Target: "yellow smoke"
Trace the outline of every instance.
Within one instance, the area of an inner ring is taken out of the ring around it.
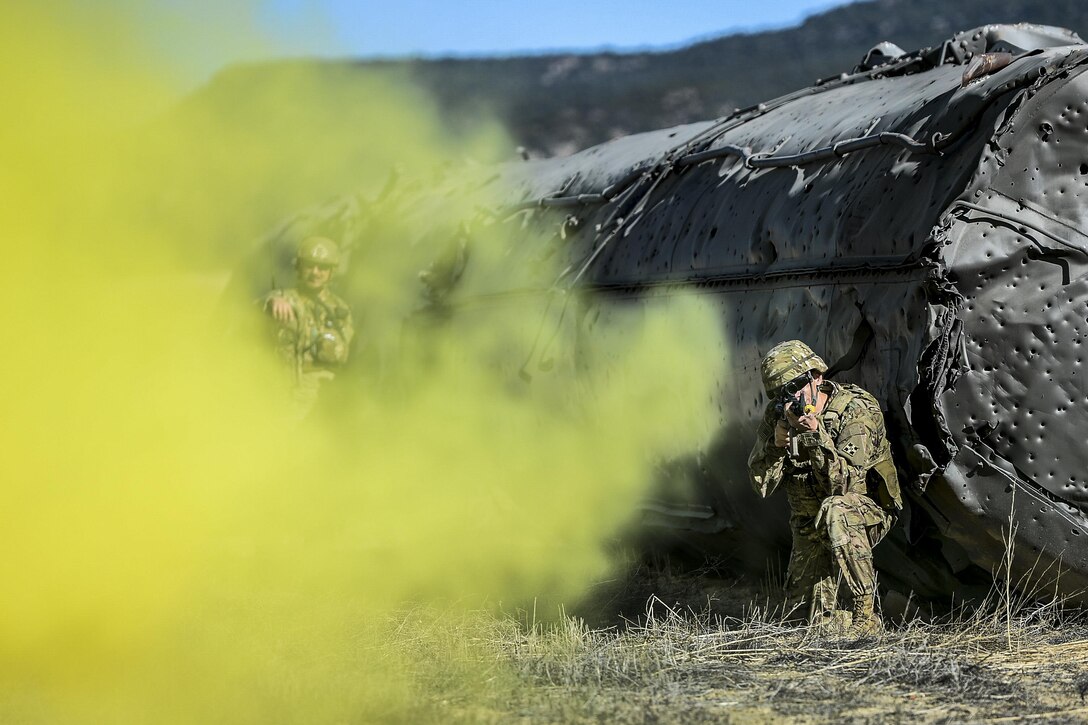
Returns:
[[[245,326],[213,328],[227,273],[278,218],[337,193],[355,191],[371,199],[394,165],[422,177],[443,160],[508,156],[511,144],[488,122],[470,139],[449,134],[415,93],[375,80],[290,67],[229,118],[174,101],[188,44],[266,42],[247,25],[253,7],[189,4],[200,20],[180,17],[175,5],[51,2],[0,10],[0,83],[9,101],[0,137],[0,221],[7,278],[0,287],[5,363],[0,398],[4,503],[0,530],[0,722],[337,722],[402,717],[413,696],[412,672],[420,661],[388,647],[387,613],[411,603],[437,603],[451,610],[488,603],[573,599],[608,567],[600,543],[631,517],[659,459],[698,447],[712,434],[716,419],[714,385],[724,365],[717,320],[699,301],[682,297],[605,311],[593,328],[546,295],[474,310],[405,335],[404,314],[418,304],[420,261],[440,255],[457,225],[488,199],[466,194],[427,216],[368,206],[369,230],[384,242],[357,245],[350,279],[366,307],[358,335],[384,354],[380,366],[334,416],[289,424],[277,396],[283,378],[264,339]],[[472,233],[472,265],[501,269],[512,228],[486,224]],[[533,366],[530,384],[517,377],[543,326],[550,373]],[[462,300],[489,276],[466,274]],[[450,233],[427,247],[428,227]],[[433,642],[435,658],[447,657],[450,643]]]

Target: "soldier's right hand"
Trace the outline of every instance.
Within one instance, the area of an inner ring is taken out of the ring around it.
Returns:
[[[787,424],[784,420],[779,420],[776,425],[775,430],[775,446],[782,448],[786,448],[789,446],[790,434]]]
[[[282,296],[274,296],[270,298],[268,307],[274,319],[280,322],[292,323],[295,322],[295,314],[293,309],[289,302]]]

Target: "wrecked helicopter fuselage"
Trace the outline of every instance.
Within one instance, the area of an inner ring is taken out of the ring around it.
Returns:
[[[760,358],[775,342],[804,338],[832,364],[832,373],[872,391],[882,403],[909,501],[894,535],[876,550],[883,583],[891,589],[937,599],[987,581],[1011,552],[1013,582],[1025,577],[1082,600],[1088,580],[1088,264],[1088,46],[1070,31],[1040,26],[990,26],[960,34],[937,47],[910,53],[879,45],[856,70],[717,120],[622,138],[565,158],[519,162],[499,167],[490,181],[513,210],[532,211],[532,225],[563,227],[569,270],[559,284],[593,290],[588,305],[637,300],[692,288],[714,300],[731,346],[732,379],[749,382],[721,389],[723,416],[715,443],[688,460],[682,491],[665,480],[643,510],[646,527],[678,542],[758,566],[789,548],[784,503],[758,500],[750,488],[745,463],[766,398],[758,387]],[[516,249],[527,260],[540,250]]]

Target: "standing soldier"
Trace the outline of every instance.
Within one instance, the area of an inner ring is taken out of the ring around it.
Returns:
[[[329,289],[329,283],[341,260],[339,249],[333,241],[320,237],[309,237],[299,246],[295,262],[297,286],[291,289],[273,291],[266,299],[265,308],[276,322],[276,344],[279,355],[292,372],[294,384],[294,417],[301,419],[311,411],[317,399],[320,387],[335,378],[336,373],[346,364],[354,332],[350,306]]]
[[[852,620],[848,634],[856,638],[879,634],[883,625],[874,610],[876,579],[872,549],[886,535],[903,505],[880,406],[872,395],[856,385],[834,383],[822,377],[829,367],[804,342],[792,340],[775,345],[761,362],[762,381],[770,400],[747,465],[756,491],[765,498],[783,483],[791,509],[792,550],[787,575],[788,593],[794,601],[808,600],[811,624],[840,627]],[[837,609],[840,582],[846,584],[852,599],[852,612]]]

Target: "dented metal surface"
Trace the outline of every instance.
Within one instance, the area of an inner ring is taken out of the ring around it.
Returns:
[[[648,524],[687,532],[681,540],[758,563],[760,552],[784,546],[784,517],[749,493],[743,462],[765,399],[755,390],[761,354],[782,338],[804,338],[834,363],[836,373],[873,391],[883,402],[905,480],[913,482],[910,508],[891,543],[877,550],[886,586],[927,596],[947,595],[986,581],[1005,555],[1010,522],[1015,526],[1014,581],[1025,575],[1072,596],[1088,587],[1088,469],[1083,442],[1088,423],[1088,47],[1069,31],[1031,26],[994,26],[958,35],[940,47],[894,57],[887,64],[841,77],[718,120],[624,139],[566,158],[510,167],[502,181],[517,190],[522,207],[559,202],[588,230],[572,244],[570,273],[558,284],[589,285],[608,295],[636,298],[693,286],[714,298],[733,346],[734,384],[723,390],[722,430],[715,445],[691,459],[697,493],[672,496],[666,483],[647,509]]]
[[[1020,25],[990,26],[959,34],[936,48],[907,53],[879,45],[856,70],[717,120],[622,138],[569,157],[505,165],[488,182],[506,202],[493,216],[562,231],[566,270],[554,286],[596,289],[600,310],[577,318],[607,325],[608,304],[633,303],[680,289],[697,289],[716,305],[731,348],[732,376],[719,390],[722,415],[714,444],[676,465],[645,509],[645,521],[656,530],[676,532],[673,541],[715,552],[756,568],[789,548],[784,505],[755,499],[744,465],[766,400],[759,386],[759,359],[781,339],[804,338],[832,364],[832,373],[864,387],[881,399],[910,502],[893,536],[876,550],[885,587],[926,597],[958,596],[986,583],[1006,554],[1005,538],[1014,530],[1013,582],[1023,577],[1083,601],[1088,582],[1088,326],[1088,46],[1069,30]],[[510,264],[526,263],[541,251],[529,245],[512,250]],[[522,292],[495,280],[495,295]]]

